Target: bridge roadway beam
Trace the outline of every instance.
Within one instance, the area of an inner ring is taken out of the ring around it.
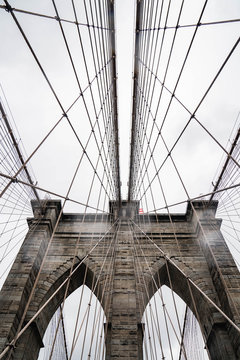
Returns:
[[[215,218],[217,203],[213,202],[209,208],[206,202],[194,202],[194,212],[189,203],[186,214],[172,214],[174,231],[167,215],[138,215],[142,218],[141,227],[167,255],[171,258],[178,268],[169,263],[169,272],[173,289],[187,304],[199,319],[210,354],[211,360],[233,360],[240,359],[240,335],[211,304],[192,287],[197,309],[196,313],[186,279],[181,272],[182,271],[190,278],[238,325],[240,308],[240,278],[239,273],[220,231],[221,220]],[[106,330],[106,359],[142,359],[142,344],[144,324],[140,325],[144,309],[139,306],[142,296],[148,303],[148,297],[142,283],[136,280],[131,241],[131,233],[127,225],[127,218],[132,215],[133,209],[137,210],[137,203],[129,205],[124,201],[119,214],[122,220],[118,237],[115,258],[113,289],[107,288],[103,297],[102,285],[108,274],[104,272],[98,287],[94,291],[104,308],[106,302],[105,295],[111,294],[111,303],[110,312],[107,316],[108,326]],[[29,225],[37,225],[26,237],[0,294],[0,351],[13,339],[17,329],[43,257],[55,223],[61,208],[61,202],[52,200],[46,204],[45,213],[40,209],[37,202],[33,202],[34,218],[29,220]],[[28,321],[67,277],[71,266],[77,237],[81,234],[76,257],[81,260],[100,237],[112,225],[112,217],[88,214],[83,221],[83,214],[63,214],[50,248],[35,292],[24,322]],[[54,298],[36,319],[25,334],[20,337],[11,355],[11,359],[36,360],[42,344],[42,339],[48,323],[63,299],[65,289],[63,288]],[[149,296],[153,296],[156,290],[151,280],[153,275],[158,287],[164,285],[170,286],[165,260],[139,231],[138,237],[151,269],[146,266],[143,257],[139,259],[142,266],[142,275],[146,282]],[[80,267],[71,280],[68,295],[81,285],[87,268],[86,284],[90,289],[98,275],[105,248],[100,246],[98,252],[90,256],[87,263]],[[111,241],[112,237],[109,233],[107,241]]]

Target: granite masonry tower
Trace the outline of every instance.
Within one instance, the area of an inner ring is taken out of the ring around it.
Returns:
[[[95,289],[95,293],[104,307],[110,298],[110,310],[108,314],[105,342],[107,359],[142,359],[144,328],[141,323],[142,315],[139,304],[139,297],[147,298],[146,289],[136,276],[134,256],[132,243],[133,239],[129,219],[142,217],[143,221],[147,215],[136,215],[138,211],[138,203],[122,202],[121,210],[114,215],[114,207],[110,203],[110,209],[113,215],[96,216],[89,214],[84,219],[82,214],[62,214],[61,218],[44,262],[37,286],[25,317],[22,327],[29,321],[43,304],[48,303],[17,341],[11,350],[11,359],[33,360],[38,358],[39,349],[43,346],[42,339],[47,326],[54,313],[60,305],[63,299],[65,288],[61,288],[56,295],[52,296],[61,283],[68,277],[74,254],[74,244],[79,233],[81,234],[75,262],[76,270],[72,276],[67,296],[82,284],[85,271],[87,266],[86,284],[90,287],[100,269],[99,256],[93,253],[78,267],[89,249],[89,238],[94,234],[104,234],[111,224],[115,221],[114,217],[118,216],[120,220],[113,273],[113,286],[110,294],[107,288],[103,294],[101,290],[101,281]],[[217,202],[208,203],[196,201],[188,205],[186,214],[173,214],[174,233],[167,215],[161,214],[148,216],[142,223],[143,231],[151,237],[154,241],[170,258],[169,262],[160,254],[156,258],[156,250],[150,246],[146,247],[146,255],[152,268],[146,267],[142,275],[146,280],[148,296],[152,296],[155,291],[150,283],[150,272],[158,284],[170,286],[168,272],[170,275],[172,288],[187,304],[198,319],[212,360],[235,360],[240,358],[240,337],[238,332],[215,307],[210,304],[194,287],[189,290],[184,274],[192,280],[235,324],[239,324],[240,296],[240,275],[221,233],[221,220],[215,217]],[[61,209],[61,201],[47,201],[44,213],[37,202],[32,202],[34,218],[28,220],[31,230],[25,239],[0,294],[0,346],[1,352],[14,337],[47,248],[50,237]],[[108,241],[111,241],[111,233],[108,233]],[[207,236],[202,236],[202,228]],[[107,277],[107,272],[102,277]]]

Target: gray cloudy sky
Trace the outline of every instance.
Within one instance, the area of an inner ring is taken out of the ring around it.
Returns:
[[[59,117],[61,113],[44,79],[10,15],[1,9],[1,43],[5,45],[1,55],[1,82],[15,118],[24,145],[29,155]],[[194,45],[177,91],[180,100],[192,111],[198,102],[237,38],[239,31],[239,23],[201,27]],[[133,15],[134,1],[116,1],[118,84],[118,100],[120,136],[120,155],[122,190],[123,197],[126,197],[129,161],[129,147],[131,116],[131,105],[133,50]],[[78,89],[66,55],[57,22],[18,13],[18,18],[38,55],[64,106],[67,107],[78,94]],[[216,169],[222,155],[221,151],[196,123],[192,122],[173,154],[191,196],[195,196],[208,191]],[[239,50],[238,48],[197,113],[198,118],[216,137],[225,146],[239,110],[239,73],[238,68]],[[40,186],[64,194],[66,190],[77,159],[74,155],[78,153],[78,145],[68,125],[64,120],[33,158],[31,162]],[[180,29],[165,85],[172,89],[193,30],[194,29]],[[240,5],[238,0],[222,1],[209,1],[203,18],[205,22],[238,17]],[[189,117],[177,103],[172,107],[167,119],[163,134],[170,148]],[[161,177],[167,192],[168,204],[186,198],[175,175],[169,176],[172,170],[170,165],[164,167]],[[50,1],[45,1],[36,4],[30,1],[11,1],[13,6],[55,15]],[[181,24],[195,23],[203,2],[186,1]],[[78,129],[77,116],[81,113],[80,131],[83,141],[90,132],[80,104],[70,114],[74,124]],[[77,181],[72,193],[73,197],[85,203],[88,184],[81,175],[81,192]],[[75,56],[76,36],[71,34],[71,27],[66,25],[65,28]],[[66,3],[59,1],[59,7],[65,17],[72,16]],[[165,93],[159,113],[159,122],[164,113],[169,96]],[[159,142],[156,152],[158,154],[157,161],[159,165],[166,153]],[[173,8],[169,23],[174,23],[176,15]],[[84,164],[85,180],[88,173],[88,165]],[[82,76],[83,89],[86,82],[86,76]],[[158,198],[157,207],[161,206],[162,199]],[[158,69],[160,77],[164,65]],[[89,203],[93,204],[97,200],[92,199]],[[163,59],[167,56],[168,46],[166,45],[166,55]],[[160,88],[156,88],[156,97]],[[176,4],[176,10],[179,5],[179,0]],[[153,185],[158,192],[157,184]],[[171,39],[171,30],[168,35]]]

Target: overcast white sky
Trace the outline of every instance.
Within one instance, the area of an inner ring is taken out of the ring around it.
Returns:
[[[1,82],[15,118],[24,145],[29,155],[59,117],[61,113],[44,79],[10,15],[1,9],[1,43],[5,45],[1,55]],[[239,23],[223,25],[209,26],[200,28],[179,86],[177,93],[181,101],[192,111],[239,35]],[[131,120],[131,104],[133,52],[133,15],[134,1],[116,1],[118,88],[118,95],[121,178],[122,182],[122,197],[126,198],[129,161],[129,147]],[[57,22],[22,14],[17,14],[18,18],[38,55],[59,96],[65,107],[69,106],[78,93],[76,82],[71,70]],[[192,122],[173,154],[191,196],[195,196],[208,191],[222,153],[196,123]],[[222,144],[226,144],[239,110],[239,73],[238,68],[239,50],[238,48],[197,114],[199,118]],[[32,160],[32,165],[40,186],[64,194],[67,188],[70,176],[76,164],[76,158],[72,155],[78,153],[78,145],[68,125],[63,121]],[[208,4],[202,22],[234,18],[239,16],[240,1],[212,1]],[[166,84],[171,90],[193,31],[189,29],[180,29]],[[163,134],[169,146],[173,143],[189,117],[176,103],[170,111]],[[167,194],[168,203],[186,199],[175,174],[171,174],[171,165],[164,167],[161,176],[164,188],[172,189]],[[45,0],[40,2],[12,1],[12,6],[55,15],[50,1]],[[77,106],[70,114],[74,124],[84,140],[90,132],[81,106]],[[188,0],[185,4],[181,24],[195,23],[203,1],[193,2]],[[80,174],[81,182],[81,192],[77,180],[72,193],[73,197],[85,203],[89,185]],[[74,33],[71,38],[71,26],[64,24],[75,58],[78,54],[75,49],[77,39]],[[59,0],[60,13],[67,17],[71,18],[70,6]],[[157,164],[161,162],[166,153],[159,142],[156,154]],[[169,24],[174,23],[180,1],[177,1],[172,10]],[[165,110],[168,98],[165,93],[159,115],[159,123]],[[84,178],[91,176],[88,164],[84,163]],[[80,124],[84,124],[84,128],[79,127],[75,119],[80,113],[83,117]],[[86,83],[86,77],[82,76],[82,88]],[[89,150],[90,156],[94,156],[95,148]],[[153,185],[155,192],[159,192],[158,184]],[[81,209],[72,207],[72,211],[81,211]],[[161,197],[156,205],[162,206]],[[158,70],[160,76],[164,65]],[[94,197],[89,203],[97,202]],[[160,86],[155,91],[157,97]],[[172,35],[169,31],[169,41]],[[150,174],[154,172],[150,168]],[[168,49],[166,44],[166,55]]]

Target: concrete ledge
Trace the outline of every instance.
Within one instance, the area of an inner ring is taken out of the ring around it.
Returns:
[[[63,213],[61,221],[66,222],[78,221],[91,222],[111,222],[112,220],[111,211],[113,211],[113,206],[116,202],[110,201],[110,214],[102,213],[95,214],[91,213],[83,214],[85,213]],[[58,216],[62,208],[61,204],[61,200],[46,200],[48,201],[41,200],[40,202],[32,199],[31,203],[34,215],[34,217],[38,217],[47,211],[47,209],[56,209],[56,217]],[[218,205],[218,201],[213,201],[209,202],[208,200],[194,201],[192,203],[196,211],[202,211],[206,212],[211,215],[211,218],[214,218],[217,210]],[[136,215],[136,219],[138,219],[142,222],[149,223],[166,222],[166,223],[170,222],[169,215],[166,213],[158,213],[154,214],[153,213],[149,214],[144,214]],[[173,222],[182,222],[191,221],[193,214],[193,210],[189,201],[187,204],[187,208],[185,213],[176,213],[171,214],[171,218]],[[134,211],[138,212],[139,201],[135,201],[130,203],[132,203],[132,207],[134,207]],[[127,206],[127,201],[122,201],[123,208]],[[29,222],[32,219],[28,219]]]

